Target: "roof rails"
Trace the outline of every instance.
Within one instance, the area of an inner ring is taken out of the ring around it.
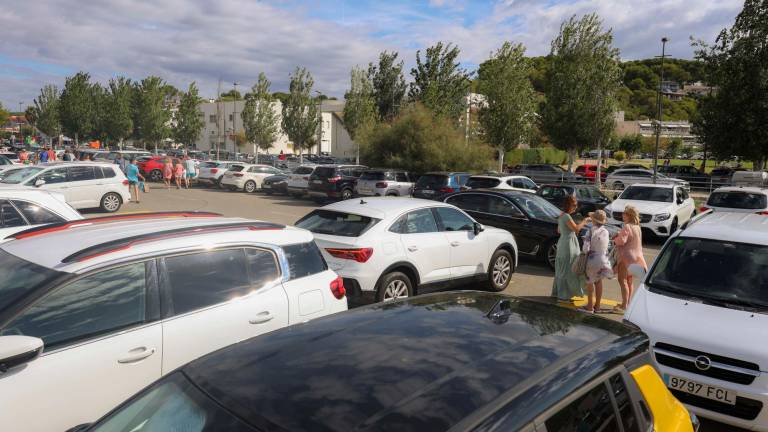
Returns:
[[[684,230],[705,217],[713,213],[713,209],[708,209],[685,222],[679,229],[680,231]]]
[[[65,230],[82,226],[90,226],[96,224],[134,220],[181,217],[188,218],[222,217],[221,214],[211,212],[170,211],[166,212],[148,212],[107,216],[81,220],[55,223],[43,225],[25,230],[9,235],[4,239],[22,239]]]
[[[66,257],[60,261],[65,264],[85,261],[100,256],[128,249],[138,244],[147,243],[170,238],[177,238],[192,235],[241,230],[257,231],[270,230],[280,230],[285,228],[285,225],[262,222],[251,221],[247,222],[237,222],[212,225],[194,226],[154,232],[115,240],[92,246],[81,250]]]

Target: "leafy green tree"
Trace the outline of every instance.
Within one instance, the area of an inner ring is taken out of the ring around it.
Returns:
[[[567,151],[569,155],[569,170],[579,150],[593,147],[598,148],[606,144],[615,127],[614,116],[617,106],[617,94],[621,84],[621,70],[618,58],[620,53],[613,46],[613,38],[611,30],[603,31],[601,22],[596,14],[590,14],[578,19],[574,16],[562,24],[559,35],[553,40],[551,50],[552,62],[547,79],[547,100],[544,106],[542,119],[543,127],[555,147]]]
[[[377,111],[374,93],[373,86],[366,72],[356,67],[351,70],[351,81],[350,88],[345,94],[345,103],[343,116],[345,125],[352,140],[357,143],[356,163],[360,164],[360,157],[359,132],[365,128],[370,127],[376,120]]]
[[[278,116],[273,109],[274,98],[270,92],[270,83],[264,73],[260,73],[257,82],[246,96],[246,101],[241,116],[245,131],[246,140],[255,144],[256,155],[259,149],[267,151],[273,147],[279,131],[279,121]]]
[[[370,63],[368,69],[368,77],[373,87],[373,94],[378,112],[379,119],[386,121],[390,121],[396,117],[402,106],[407,88],[403,74],[403,61],[397,62],[398,53],[385,51],[379,54],[379,61],[377,65]]]
[[[666,156],[669,158],[676,158],[680,153],[682,149],[683,145],[682,139],[678,138],[672,138],[666,148]]]
[[[204,119],[199,108],[202,101],[199,95],[199,91],[194,81],[189,86],[187,91],[181,94],[178,110],[176,113],[176,123],[173,128],[173,136],[175,141],[183,144],[189,148],[199,138],[204,126]]]
[[[79,72],[73,76],[66,78],[64,88],[59,98],[59,114],[60,120],[64,133],[74,137],[76,146],[78,145],[80,137],[86,137],[92,135],[95,131],[97,124],[96,100],[98,87],[90,82],[90,75],[85,72]]]
[[[133,131],[133,119],[132,102],[134,91],[132,81],[125,77],[111,78],[103,95],[101,107],[101,127],[107,137],[112,140],[117,141],[121,146],[124,139],[130,137]]]
[[[240,92],[234,89],[233,89],[229,91],[221,94],[218,100],[221,101],[232,101],[243,100],[243,98]]]
[[[427,48],[423,60],[419,49],[416,56],[416,67],[411,70],[413,81],[410,85],[409,96],[411,100],[419,102],[439,115],[458,121],[466,106],[466,98],[470,89],[469,73],[461,67],[457,59],[460,53],[458,46],[439,42],[435,45]]]
[[[481,105],[479,118],[486,140],[498,149],[499,172],[503,171],[505,154],[527,140],[531,134],[535,118],[536,101],[533,86],[529,78],[530,74],[529,60],[524,56],[526,50],[521,44],[514,45],[506,41],[490,60],[483,63],[478,72],[478,91],[485,96],[485,104]]]
[[[58,136],[61,132],[61,126],[59,114],[59,91],[57,87],[49,84],[42,87],[39,96],[35,98],[33,108],[35,112],[36,120],[36,127],[42,132],[49,137]]]
[[[314,81],[307,69],[297,67],[290,79],[289,90],[289,95],[282,107],[282,118],[281,125],[283,130],[292,142],[294,149],[299,149],[301,162],[303,162],[303,150],[309,150],[315,143],[319,125],[319,106],[311,96]]]
[[[156,76],[149,76],[138,83],[134,84],[133,110],[134,126],[134,131],[133,136],[139,141],[143,142],[146,148],[146,144],[153,144],[156,146],[163,140],[169,136],[170,132],[168,125],[170,118],[170,114],[165,105],[165,82],[160,78]]]
[[[620,163],[626,159],[627,158],[627,154],[623,151],[620,150],[613,153],[613,158],[617,160],[616,161]]]
[[[636,154],[641,151],[643,144],[642,136],[638,134],[634,135],[630,135],[621,137],[618,143],[618,148],[623,151],[629,156]]]
[[[0,124],[2,124],[6,123],[11,114],[10,113],[10,112],[3,107],[1,103],[0,104]]]

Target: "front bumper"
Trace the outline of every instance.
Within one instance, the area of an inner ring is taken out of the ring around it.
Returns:
[[[673,218],[670,218],[664,221],[658,222],[653,222],[653,218],[650,222],[640,224],[640,227],[645,230],[650,232],[659,237],[668,237],[671,233],[671,227]],[[609,216],[608,223],[615,226],[620,227],[623,225],[623,221],[618,221]]]

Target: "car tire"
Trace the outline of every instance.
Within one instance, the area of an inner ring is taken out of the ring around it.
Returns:
[[[509,252],[503,249],[499,249],[492,255],[488,268],[488,288],[494,292],[499,292],[504,290],[508,285],[515,270],[513,258]]]
[[[675,217],[672,222],[671,226],[670,227],[670,233],[669,231],[670,236],[676,232],[678,228],[678,221],[676,217]]]
[[[404,273],[395,271],[384,275],[380,281],[376,293],[376,302],[388,302],[403,298],[412,297],[413,293],[412,282],[408,276]]]
[[[269,195],[273,195],[273,191],[269,190],[268,190],[264,192],[266,193],[264,194]]]
[[[159,182],[163,180],[163,174],[159,169],[155,169],[150,172],[149,176],[149,180],[155,182]]]
[[[256,183],[252,181],[247,181],[244,186],[243,190],[247,193],[252,193],[256,191],[257,187]]]
[[[103,196],[100,202],[100,207],[103,212],[113,213],[119,210],[122,204],[122,199],[119,194],[111,192]]]
[[[346,188],[341,191],[341,200],[348,200],[353,198],[353,191],[350,189]]]
[[[556,266],[557,246],[557,239],[553,239],[546,243],[542,251],[542,257],[546,264],[554,271]]]

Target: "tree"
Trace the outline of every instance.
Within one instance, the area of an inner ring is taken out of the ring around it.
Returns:
[[[79,138],[89,136],[94,133],[97,120],[95,91],[97,87],[90,82],[90,74],[83,72],[79,72],[73,76],[66,78],[64,88],[59,99],[59,112],[60,120],[64,133],[74,137],[76,146],[79,144]]]
[[[233,89],[229,91],[221,94],[219,98],[219,101],[233,101],[242,100],[243,98],[240,92],[234,89]]]
[[[532,131],[535,116],[536,102],[533,86],[529,78],[530,72],[529,60],[525,56],[525,49],[521,44],[515,45],[505,42],[492,58],[481,65],[478,74],[478,91],[485,96],[485,104],[481,105],[479,118],[486,140],[498,149],[499,172],[503,172],[505,153],[512,150],[523,142],[527,141]]]
[[[260,73],[256,84],[252,87],[251,92],[246,95],[246,101],[241,116],[243,123],[247,140],[255,144],[255,152],[257,155],[259,149],[267,151],[272,148],[279,132],[279,126],[278,117],[273,108],[274,97],[270,92],[270,83],[264,73]]]
[[[49,84],[41,88],[39,96],[35,98],[33,108],[35,112],[36,127],[42,132],[49,137],[58,136],[61,132],[61,127],[59,113],[59,91],[57,87]]]
[[[294,149],[299,149],[301,162],[303,163],[303,150],[309,150],[315,143],[319,125],[319,105],[310,97],[314,81],[309,72],[304,68],[297,68],[290,78],[289,95],[282,107],[282,118],[281,125],[284,132],[293,143]]]
[[[109,139],[117,141],[121,146],[123,141],[132,134],[134,125],[133,122],[132,101],[134,93],[132,81],[125,77],[118,77],[110,80],[102,99],[101,122],[101,127],[105,134]]]
[[[629,156],[633,155],[641,151],[643,144],[642,136],[638,134],[634,135],[629,135],[621,137],[618,144],[618,148],[623,151]]]
[[[192,146],[199,136],[204,126],[204,120],[199,109],[199,107],[202,101],[197,88],[195,82],[191,82],[187,91],[181,95],[179,106],[176,115],[176,123],[173,129],[173,136],[175,141],[183,144],[188,147]]]
[[[168,137],[170,131],[167,124],[170,119],[170,113],[166,108],[164,103],[165,97],[165,84],[163,80],[156,76],[150,76],[137,83],[134,86],[133,110],[134,116],[134,137],[146,145],[150,143],[157,145],[164,139]]]
[[[351,80],[350,89],[345,94],[345,103],[343,116],[345,125],[351,139],[357,143],[356,163],[360,164],[360,157],[359,132],[375,123],[376,115],[376,104],[373,87],[368,75],[361,69],[356,67],[351,70]]]
[[[422,61],[421,50],[417,51],[416,60],[416,67],[411,70],[411,74],[414,80],[410,85],[409,96],[411,100],[420,102],[437,114],[458,121],[466,106],[466,99],[470,88],[469,73],[461,67],[457,60],[460,50],[456,45],[439,43],[428,48]]]
[[[384,121],[390,121],[395,118],[401,109],[407,88],[403,74],[403,61],[397,62],[398,52],[380,52],[378,65],[370,63],[368,69],[368,77],[373,87],[373,95],[377,109],[379,118]]]
[[[0,104],[0,124],[5,124],[10,116],[10,112],[3,107],[1,103]]]
[[[625,151],[620,150],[613,153],[613,158],[617,160],[616,161],[620,163],[626,159],[627,157],[627,153],[626,155]]]
[[[569,171],[578,151],[591,147],[599,148],[607,143],[615,127],[614,115],[617,105],[616,95],[621,85],[621,73],[618,50],[612,46],[613,38],[611,30],[603,31],[601,22],[596,14],[589,14],[577,20],[575,15],[561,25],[559,34],[552,42],[551,52],[552,62],[547,77],[547,100],[544,106],[542,118],[543,126],[554,146],[569,153]]]
[[[248,141],[245,132],[241,131],[239,131],[232,135],[233,140],[238,151],[240,151],[244,149],[245,145]]]
[[[682,139],[678,138],[673,138],[669,143],[666,149],[666,157],[671,158],[676,158],[680,153],[682,149],[683,144]]]

